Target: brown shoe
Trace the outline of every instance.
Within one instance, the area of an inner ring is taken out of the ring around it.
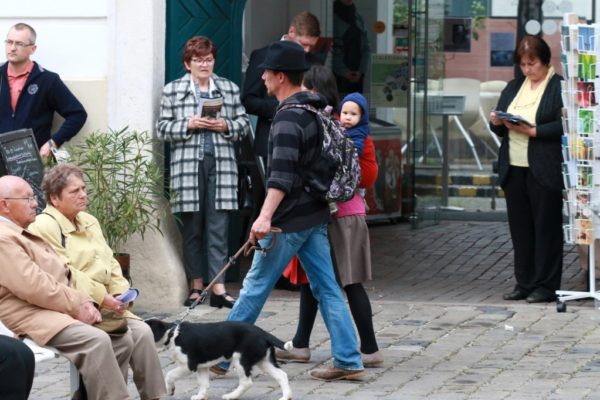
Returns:
[[[290,340],[284,344],[285,350],[276,349],[275,356],[278,361],[287,362],[291,362],[306,363],[310,360],[311,354],[309,348],[295,348]]]
[[[227,372],[228,370],[221,367],[218,364],[211,366],[209,369],[211,372],[219,376],[224,376]]]
[[[367,374],[362,370],[351,370],[339,368],[334,366],[332,366],[322,369],[314,370],[310,371],[310,376],[315,379],[320,380],[326,381],[345,380],[359,380]]]
[[[374,353],[370,354],[362,354],[362,361],[365,368],[375,368],[379,367],[383,364],[384,360],[383,354],[379,350]]]

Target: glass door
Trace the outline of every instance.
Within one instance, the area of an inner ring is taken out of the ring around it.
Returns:
[[[407,213],[414,228],[427,224],[438,223],[439,210],[443,202],[443,194],[437,184],[437,177],[443,166],[443,138],[438,129],[446,122],[439,112],[442,100],[442,87],[444,68],[443,37],[444,0],[408,0],[409,14],[408,24],[409,40],[409,57],[411,61],[410,87],[407,105],[407,132],[404,171],[405,180],[404,185],[407,190],[410,212]]]

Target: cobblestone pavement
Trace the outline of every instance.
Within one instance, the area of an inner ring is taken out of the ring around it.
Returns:
[[[330,343],[322,320],[318,318],[311,340],[312,358],[309,364],[285,364],[295,399],[543,399],[600,399],[600,332],[597,328],[600,313],[590,300],[568,303],[567,312],[557,314],[555,303],[529,305],[523,302],[505,302],[500,295],[512,288],[512,251],[506,223],[445,221],[438,225],[412,230],[408,224],[371,226],[374,278],[367,286],[372,301],[377,338],[385,357],[384,367],[367,370],[367,376],[360,382],[324,382],[312,380],[308,374],[309,369],[330,363]],[[275,290],[256,324],[286,341],[292,337],[297,323],[298,307],[297,293]],[[38,365],[31,399],[65,399],[68,392],[68,366],[63,358]],[[580,268],[576,249],[572,246],[565,246],[563,289],[585,290],[585,278]],[[258,375],[243,399],[277,399],[281,394],[276,384],[265,375]],[[217,399],[237,386],[237,378],[229,375],[211,378],[210,399]],[[227,312],[202,305],[191,312],[189,319],[195,321],[218,321],[226,318]],[[190,376],[179,381],[174,399],[188,399],[195,393],[196,379]],[[185,311],[182,307],[176,310],[146,310],[142,315],[175,318]],[[165,371],[173,366],[168,354],[160,353]],[[131,395],[137,400],[136,388],[130,383]]]

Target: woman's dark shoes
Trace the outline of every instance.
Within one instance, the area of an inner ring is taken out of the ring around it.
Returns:
[[[200,289],[190,289],[188,296],[188,297],[183,304],[185,305],[183,306],[189,307],[193,304],[196,299],[202,294],[202,290]],[[195,294],[198,294],[199,296],[191,296]]]
[[[525,300],[529,303],[535,303],[552,302],[556,300],[556,296],[552,295],[547,295],[543,293],[535,292],[534,292],[527,296]]]
[[[235,302],[235,299],[234,299],[226,292],[220,295],[211,294],[210,299],[210,306],[220,308],[224,307],[228,308],[232,308]],[[230,297],[233,300],[229,300]]]
[[[514,291],[507,293],[504,294],[503,297],[504,300],[522,300],[527,298],[528,296],[527,294],[519,290],[514,290]]]

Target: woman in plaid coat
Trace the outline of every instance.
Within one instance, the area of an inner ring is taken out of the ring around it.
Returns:
[[[163,90],[157,129],[159,138],[170,143],[170,186],[173,196],[171,203],[172,212],[177,214],[182,235],[185,270],[190,288],[189,296],[184,305],[189,306],[200,294],[205,284],[212,280],[227,261],[229,210],[237,209],[237,165],[233,143],[244,137],[250,130],[249,119],[240,101],[239,88],[232,82],[213,73],[217,52],[215,45],[207,37],[195,36],[188,40],[183,50],[183,62],[188,73],[166,85]],[[212,307],[232,307],[234,300],[225,290],[223,276],[213,287],[210,302]],[[218,114],[215,109],[221,101],[222,105]]]

